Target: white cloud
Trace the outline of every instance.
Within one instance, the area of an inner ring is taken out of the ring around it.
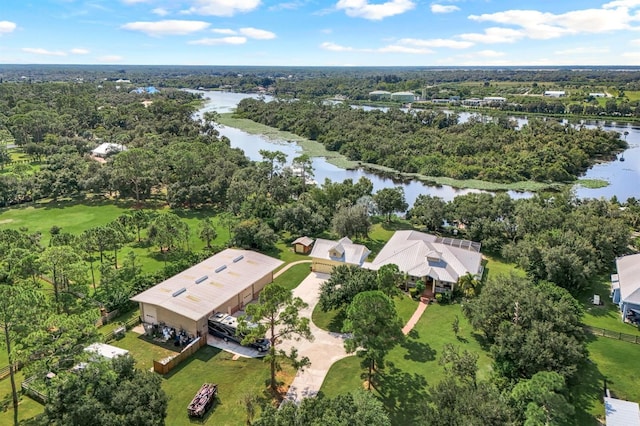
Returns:
[[[145,3],[149,1],[150,0],[121,0],[122,3],[131,5],[134,4],[141,3]]]
[[[183,13],[216,16],[232,16],[238,13],[244,13],[249,12],[257,8],[261,4],[261,0],[195,0],[193,6]]]
[[[197,40],[189,41],[188,44],[197,45],[205,45],[209,46],[214,45],[225,45],[223,44],[236,45],[245,44],[247,40],[247,37],[233,36],[217,38],[205,38]]]
[[[234,35],[238,33],[235,31],[236,30],[219,28],[213,28],[215,29],[211,29],[211,32],[219,34],[232,35]]]
[[[605,4],[603,8],[575,10],[560,14],[556,14],[531,10],[508,10],[494,13],[477,15],[470,15],[469,19],[478,22],[489,22],[518,27],[523,36],[533,39],[550,39],[568,35],[585,34],[589,33],[594,34],[621,30],[634,29],[632,24],[639,19],[638,15],[632,16],[629,12],[629,7],[640,6],[640,0],[620,0]]]
[[[460,9],[460,8],[454,5],[448,5],[432,4],[431,7],[431,12],[434,13],[450,13],[461,10]]]
[[[624,7],[631,8],[640,6],[640,0],[615,0],[617,1],[612,1],[603,5],[603,8],[608,9],[613,8]]]
[[[158,7],[160,8],[153,8],[151,12],[159,16],[165,16],[169,14],[170,13],[167,9]]]
[[[493,58],[505,56],[506,54],[505,52],[501,52],[493,50],[480,50],[482,51],[475,52],[476,56],[486,58]]]
[[[636,46],[640,46],[640,39],[634,39],[629,41],[629,44]]]
[[[118,55],[105,55],[97,58],[98,62],[108,63],[112,63],[121,62],[123,59],[123,57]]]
[[[22,48],[21,50],[24,52],[38,55],[49,56],[66,56],[66,53],[62,51],[51,51],[46,49],[40,48]]]
[[[16,28],[17,27],[16,23],[9,21],[0,21],[0,35],[9,33],[13,32]]]
[[[276,38],[276,34],[272,32],[255,28],[249,27],[240,28],[239,32],[243,35],[250,38],[255,39],[263,39],[263,40]]]
[[[512,43],[524,36],[524,35],[521,31],[508,28],[493,27],[485,29],[484,33],[465,33],[458,36],[464,40],[479,43],[493,44],[496,43]]]
[[[378,53],[395,53],[418,54],[426,54],[433,53],[433,51],[429,49],[412,47],[399,45],[390,45],[375,49],[367,48],[363,48],[359,49],[347,46],[338,45],[338,44],[330,42],[325,42],[320,45],[320,49],[336,52],[355,52]]]
[[[330,51],[339,52],[354,51],[354,49],[350,47],[343,46],[330,42],[323,42],[320,46],[321,49]]]
[[[388,17],[404,13],[414,8],[416,4],[411,0],[392,0],[379,4],[371,4],[366,0],[339,0],[335,7],[338,9],[345,10],[345,12],[348,16],[355,17],[359,17],[371,20],[381,20]]]
[[[162,20],[164,21],[148,22],[143,22],[143,21],[128,23],[122,26],[123,29],[134,31],[139,31],[151,36],[174,35],[185,35],[205,29],[211,24],[201,21],[177,20]]]
[[[463,49],[468,48],[474,45],[474,43],[470,41],[463,41],[447,39],[421,39],[405,38],[399,40],[398,43],[408,45],[425,47],[442,48]]]
[[[333,33],[333,29],[329,28],[324,29],[320,30],[323,34],[331,34]]]
[[[82,48],[74,48],[70,50],[71,55],[72,54],[79,55],[85,55],[90,53],[90,51],[86,49]]]
[[[429,49],[423,48],[419,48],[397,45],[389,45],[378,49],[374,51],[384,53],[395,53],[418,54],[426,54],[433,53],[433,51]]]
[[[277,4],[273,6],[269,7],[269,11],[291,10],[299,9],[300,7],[304,6],[305,2],[303,1],[293,1],[289,2],[286,2]]]

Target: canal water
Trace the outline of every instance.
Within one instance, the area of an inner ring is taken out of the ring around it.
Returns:
[[[625,159],[595,165],[586,172],[584,179],[600,179],[610,182],[608,186],[596,189],[585,188],[579,185],[575,186],[576,195],[580,198],[611,198],[614,194],[621,202],[630,197],[640,198],[640,125],[605,121],[583,121],[585,127],[601,127],[606,130],[616,131],[622,134],[628,132],[625,138],[630,147],[618,157]],[[449,202],[456,196],[472,192],[481,192],[473,189],[459,189],[444,185],[428,185],[417,180],[399,181],[362,170],[344,170],[329,163],[322,157],[313,158],[314,179],[321,184],[326,179],[338,182],[348,179],[355,181],[364,176],[373,182],[374,192],[384,188],[401,186],[404,190],[406,199],[411,207],[419,194],[426,194],[440,197]],[[297,144],[284,140],[280,141],[271,139],[261,135],[253,135],[238,129],[224,126],[219,129],[220,134],[229,138],[232,146],[242,149],[251,160],[261,160],[260,150],[283,151],[287,156],[289,161],[303,152]],[[197,112],[198,116],[206,112],[213,111],[221,113],[232,112],[241,100],[248,97],[260,99],[261,95],[214,91],[189,91],[203,94],[206,104]],[[507,191],[512,198],[523,198],[531,196],[531,193],[523,192]],[[472,113],[459,113],[461,122],[468,120]],[[526,118],[517,117],[518,126],[526,125]],[[267,101],[272,98],[262,97]]]

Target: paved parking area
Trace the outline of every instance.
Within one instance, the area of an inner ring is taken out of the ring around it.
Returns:
[[[207,344],[210,346],[215,347],[228,352],[232,353],[237,356],[242,357],[249,358],[253,358],[264,357],[265,353],[259,351],[253,348],[249,347],[243,346],[234,342],[230,341],[225,342],[224,339],[213,336],[209,334],[207,336]]]

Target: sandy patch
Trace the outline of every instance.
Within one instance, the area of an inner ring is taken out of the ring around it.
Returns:
[[[14,221],[14,219],[3,219],[5,220],[0,220],[0,224],[5,224],[10,223]]]

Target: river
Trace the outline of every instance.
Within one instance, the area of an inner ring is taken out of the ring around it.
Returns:
[[[619,200],[624,201],[630,197],[640,198],[640,125],[605,121],[584,121],[586,127],[601,127],[606,130],[629,133],[625,138],[630,147],[620,156],[625,159],[594,165],[583,177],[587,179],[600,179],[609,182],[608,186],[595,189],[585,188],[580,185],[575,186],[576,195],[580,198],[610,198],[615,195]],[[407,202],[411,206],[419,194],[426,194],[440,197],[449,202],[456,196],[472,192],[481,192],[473,189],[459,189],[444,185],[429,185],[415,180],[401,182],[362,170],[345,170],[328,163],[323,157],[315,157],[313,161],[315,180],[321,184],[326,179],[338,182],[348,179],[356,181],[363,176],[372,181],[374,192],[386,187],[403,187]],[[250,160],[261,160],[260,150],[283,151],[289,160],[301,154],[302,150],[297,144],[286,141],[273,140],[260,135],[254,135],[235,128],[225,126],[218,129],[220,134],[229,138],[232,146],[242,149]],[[205,105],[198,111],[198,115],[211,111],[222,113],[232,112],[241,100],[248,97],[259,98],[261,95],[228,92],[188,90],[192,92],[201,93],[206,101]],[[512,198],[523,198],[531,196],[532,193],[507,191]],[[472,113],[459,113],[460,121],[467,121]],[[517,117],[519,127],[526,123],[526,118]]]

